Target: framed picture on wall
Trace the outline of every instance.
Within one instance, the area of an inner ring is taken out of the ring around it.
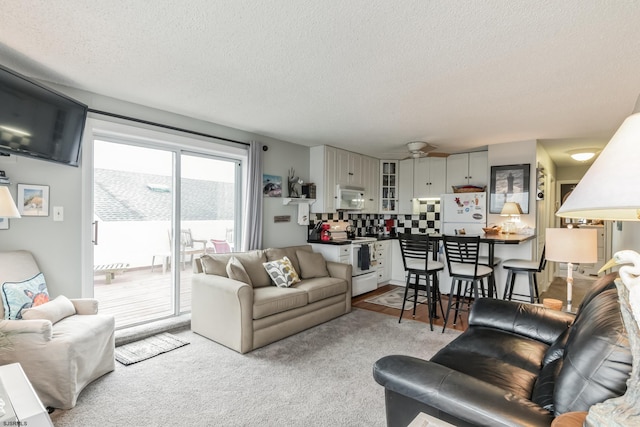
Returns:
[[[19,212],[22,216],[41,216],[45,217],[49,216],[49,186],[42,185],[18,184],[17,205]]]
[[[265,174],[263,174],[263,195],[267,197],[282,197],[282,177],[280,176]]]
[[[494,214],[500,214],[503,206],[506,202],[518,202],[524,215],[529,213],[529,196],[530,174],[530,164],[521,164],[517,165],[491,166],[489,213]]]

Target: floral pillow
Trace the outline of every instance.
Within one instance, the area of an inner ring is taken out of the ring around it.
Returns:
[[[1,295],[5,316],[4,318],[10,320],[17,320],[22,319],[22,311],[32,307],[41,305],[49,301],[49,295],[43,273],[40,273],[30,279],[19,282],[5,282],[2,286],[2,295]]]
[[[265,269],[271,278],[274,284],[279,287],[289,287],[294,284],[300,282],[300,279],[289,258],[285,256],[281,259],[269,262],[263,263]]]

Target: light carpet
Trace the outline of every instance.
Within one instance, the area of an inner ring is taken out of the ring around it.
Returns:
[[[367,302],[401,310],[403,301],[405,288],[404,287],[400,287],[374,297],[364,300]],[[413,289],[409,289],[409,294],[410,298],[406,301],[405,310],[412,310],[414,306],[413,297]],[[423,291],[418,291],[418,302],[427,302],[427,298]]]
[[[70,410],[56,410],[51,415],[55,426],[105,426],[120,425],[153,426],[181,425],[240,426],[385,426],[384,389],[373,380],[372,367],[376,360],[390,354],[403,354],[428,359],[460,333],[452,330],[430,332],[428,324],[408,319],[399,324],[396,317],[355,308],[352,312],[244,355],[238,353],[185,329],[171,332],[178,337],[190,341],[190,345],[131,366],[116,365],[116,369],[88,385],[78,398],[77,406]]]
[[[173,335],[165,332],[150,337],[117,347],[116,346],[115,355],[116,360],[126,366],[143,361],[189,344],[189,342]]]

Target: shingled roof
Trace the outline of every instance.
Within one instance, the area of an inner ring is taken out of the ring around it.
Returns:
[[[143,221],[166,220],[171,219],[172,199],[172,186],[171,177],[165,176],[104,169],[94,169],[94,205],[95,215],[102,221]],[[182,220],[234,220],[234,183],[188,179],[182,179]]]

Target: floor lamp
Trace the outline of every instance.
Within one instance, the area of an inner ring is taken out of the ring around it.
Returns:
[[[567,218],[585,218],[622,221],[640,221],[640,151],[640,96],[633,113],[625,120],[604,149],[557,212],[557,216]],[[613,264],[633,264],[619,268],[620,280],[615,281],[618,290],[622,316],[627,330],[633,358],[632,372],[627,384],[627,390],[623,396],[611,399],[591,407],[586,418],[585,426],[617,426],[640,425],[640,412],[638,408],[640,396],[640,256],[636,251],[625,250],[614,253]]]
[[[597,260],[597,229],[563,228],[547,228],[545,241],[546,249],[545,256],[548,261],[562,262],[567,263],[567,293],[566,310],[572,312],[573,264],[588,263],[595,263]]]

